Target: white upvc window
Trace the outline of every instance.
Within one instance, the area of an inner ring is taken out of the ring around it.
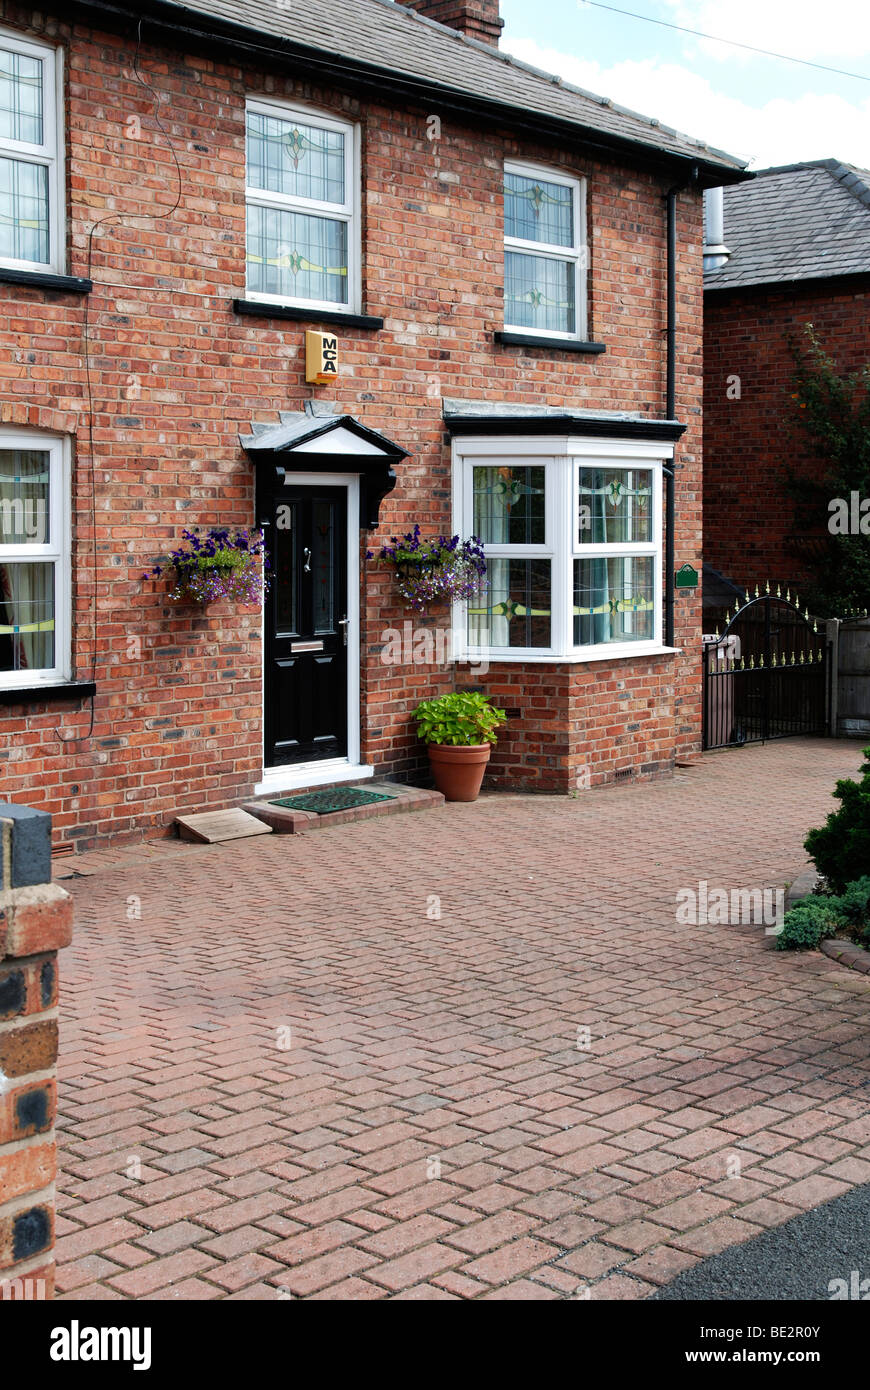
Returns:
[[[260,100],[248,100],[246,112],[246,250],[248,299],[336,312],[360,312],[360,209],[358,127],[311,110]]]
[[[66,441],[33,431],[0,430],[0,687],[8,689],[70,679],[70,482],[69,451]]]
[[[467,438],[454,441],[454,528],[461,534],[480,538],[487,560],[487,587],[481,594],[454,606],[454,654],[458,660],[481,658],[548,662],[601,660],[664,651],[662,637],[662,472],[673,456],[673,445],[658,442],[572,437]]]
[[[586,246],[585,181],[542,166],[512,161],[505,163],[505,272],[504,315],[505,329],[545,338],[586,339]]]
[[[0,265],[10,269],[63,273],[64,267],[62,138],[59,124],[62,105],[60,97],[61,55],[52,47],[0,29]]]

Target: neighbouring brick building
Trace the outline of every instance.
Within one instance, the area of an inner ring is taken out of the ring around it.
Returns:
[[[563,791],[628,772],[650,776],[700,744],[699,595],[668,582],[674,564],[701,562],[702,190],[746,178],[738,161],[499,54],[497,0],[348,0],[333,12],[309,0],[256,8],[239,0],[77,2],[38,11],[0,3],[0,426],[0,667],[2,795],[49,809],[60,843],[161,830],[178,812],[227,806],[254,794],[378,775],[410,780],[424,765],[409,714],[420,699],[464,684],[486,689],[512,716],[491,764],[492,785]],[[168,582],[141,578],[187,529],[264,525],[276,572],[264,612],[223,603],[199,609],[168,603]],[[427,614],[430,647],[368,550],[419,522],[425,535],[480,533],[488,551],[490,586],[483,600]],[[335,336],[339,373],[329,385],[306,383],[305,330]],[[673,526],[666,499],[674,475]]]
[[[827,513],[819,517],[816,532],[796,534],[794,498],[785,489],[786,468],[810,477],[820,461],[796,449],[788,424],[795,416],[791,340],[800,343],[807,323],[842,371],[852,371],[870,362],[870,174],[831,159],[760,171],[752,182],[724,189],[724,241],[729,255],[705,270],[704,383],[704,559],[707,564],[743,588],[769,580],[792,586],[806,584],[819,552],[815,537],[826,535]]]

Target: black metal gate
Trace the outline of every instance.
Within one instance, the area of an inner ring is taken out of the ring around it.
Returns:
[[[826,733],[828,725],[829,699],[829,664],[826,634],[789,593],[760,593],[756,587],[755,596],[734,610],[721,635],[705,640],[703,652],[703,747],[709,749],[798,735]]]

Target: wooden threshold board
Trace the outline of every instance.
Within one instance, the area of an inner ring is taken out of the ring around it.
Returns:
[[[272,828],[256,817],[238,808],[177,816],[175,822],[181,839],[204,843],[215,843],[272,833]]]

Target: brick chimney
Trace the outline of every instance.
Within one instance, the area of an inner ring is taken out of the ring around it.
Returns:
[[[499,16],[499,0],[398,0],[428,18],[455,29],[472,38],[497,46],[504,22]]]

